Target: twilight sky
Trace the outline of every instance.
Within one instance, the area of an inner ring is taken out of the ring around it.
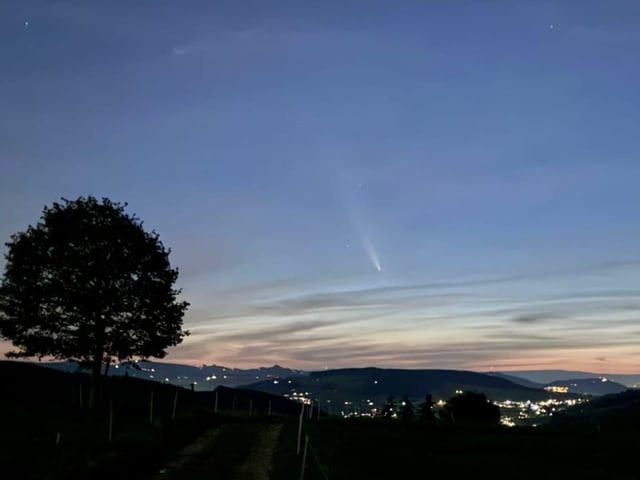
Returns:
[[[247,367],[275,364],[304,369],[370,366],[488,370],[563,368],[613,373],[640,371],[640,8],[638,0],[383,0],[153,0],[3,0],[0,9],[0,240],[36,222],[45,204],[88,194],[123,202],[172,249],[171,263],[179,268],[184,297],[192,303],[184,324],[193,334],[171,351],[165,361]]]

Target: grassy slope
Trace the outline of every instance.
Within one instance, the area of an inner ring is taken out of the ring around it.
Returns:
[[[554,396],[547,391],[522,386],[500,377],[473,372],[446,370],[413,370],[365,368],[361,369],[347,369],[312,372],[306,377],[298,377],[276,383],[269,380],[249,385],[248,388],[283,395],[294,390],[301,393],[308,392],[308,396],[319,399],[324,402],[330,400],[335,406],[347,401],[359,403],[369,399],[380,408],[390,395],[401,399],[405,394],[414,402],[421,402],[429,392],[436,399],[447,399],[454,395],[457,390],[469,390],[483,392],[490,398],[496,400],[510,399],[515,400],[541,400]]]
[[[208,464],[203,470],[215,472],[217,478],[233,478],[233,470],[247,455],[255,433],[261,431],[265,424],[281,421],[282,417],[292,413],[297,416],[299,405],[280,397],[272,397],[264,393],[221,388],[219,392],[196,392],[156,382],[124,377],[105,378],[95,411],[87,410],[90,380],[87,375],[60,371],[22,362],[0,361],[0,380],[3,392],[0,396],[0,463],[6,469],[20,472],[20,478],[49,479],[140,479],[149,478],[172,459],[180,449],[211,429],[220,429],[220,437],[207,451]],[[112,437],[109,441],[110,412],[113,412]],[[150,424],[150,403],[153,391],[153,420]],[[216,402],[219,408],[219,415],[213,413]]]
[[[634,457],[627,453],[640,448],[640,439],[635,431],[593,431],[551,430],[523,428],[514,429],[494,428],[440,428],[415,423],[405,424],[399,421],[358,420],[325,420],[305,425],[304,431],[308,434],[317,459],[309,453],[305,479],[324,479],[326,475],[333,480],[420,478],[443,474],[458,478],[467,475],[482,478],[503,479],[523,478],[567,479],[638,478]],[[299,475],[301,459],[296,453],[297,426],[291,423],[283,433],[277,457],[275,478],[295,478]]]
[[[15,362],[0,362],[0,377],[3,387],[3,394],[0,399],[0,422],[3,434],[0,438],[0,463],[5,467],[22,473],[21,478],[64,479],[81,478],[135,478],[158,467],[167,457],[208,428],[213,427],[217,421],[192,392],[157,383],[123,378],[107,380],[101,393],[96,411],[90,413],[86,407],[89,389],[89,378],[85,375],[60,372]],[[148,422],[151,391],[154,391],[154,414],[153,423]],[[113,413],[112,438],[109,442],[109,427],[110,409]],[[175,420],[172,416],[176,390],[179,392]],[[84,398],[80,406],[81,393]]]

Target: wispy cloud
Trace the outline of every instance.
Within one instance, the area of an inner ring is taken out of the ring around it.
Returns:
[[[334,316],[342,316],[346,318],[352,315],[374,318],[379,314],[386,315],[402,312],[404,320],[414,324],[429,321],[440,321],[487,318],[497,321],[508,321],[523,324],[532,324],[548,320],[556,320],[614,312],[621,313],[634,312],[638,310],[639,304],[627,302],[628,295],[623,292],[616,296],[594,292],[588,295],[580,293],[563,296],[561,302],[557,296],[549,300],[519,300],[514,307],[504,308],[504,299],[483,298],[476,293],[434,293],[417,290],[394,289],[390,287],[385,289],[375,289],[346,292],[332,292],[279,299],[234,307],[227,311],[209,315],[203,310],[203,321],[217,321],[236,318],[291,318],[318,313],[323,318]]]
[[[512,322],[528,324],[538,323],[539,322],[555,318],[556,316],[551,314],[545,313],[524,313],[511,318]]]
[[[175,55],[181,56],[182,55],[186,55],[195,51],[197,51],[198,47],[197,45],[187,45],[189,46],[174,47],[171,52]]]
[[[213,313],[201,308],[190,343],[200,339],[199,349],[223,355],[228,364],[246,365],[247,361],[286,364],[304,368],[377,365],[382,366],[469,368],[516,368],[521,357],[540,368],[579,357],[595,363],[597,357],[612,358],[611,351],[632,348],[636,336],[630,333],[637,323],[633,316],[639,306],[629,299],[637,298],[639,291],[632,289],[591,289],[547,295],[519,297],[517,291],[500,289],[504,294],[495,298],[484,288],[490,285],[511,285],[515,282],[545,280],[553,276],[580,277],[586,273],[614,272],[638,266],[637,260],[600,263],[576,268],[497,277],[379,286],[367,288],[294,293],[309,288],[298,279],[253,284],[243,297],[240,286],[224,309]]]

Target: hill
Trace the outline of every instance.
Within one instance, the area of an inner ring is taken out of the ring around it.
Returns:
[[[518,376],[502,373],[487,372],[489,373],[487,374],[508,380],[516,384],[524,386],[529,388],[542,389],[545,385],[540,383],[534,382]]]
[[[626,386],[616,382],[603,378],[579,378],[581,379],[558,380],[546,385],[545,388],[550,389],[566,389],[567,392],[572,393],[601,396],[602,395],[620,393],[629,389]]]
[[[276,365],[269,367],[261,367],[253,369],[239,369],[215,365],[203,365],[198,367],[189,365],[150,361],[138,361],[112,365],[108,372],[108,376],[125,376],[161,382],[179,386],[193,388],[197,391],[210,391],[219,386],[234,387],[266,379],[303,376],[308,374],[302,371],[286,368]],[[49,367],[53,369],[68,372],[78,372],[78,365],[74,362],[65,361],[63,362],[38,362],[38,365]]]
[[[626,391],[628,387],[620,383],[613,381],[606,377],[590,377],[585,373],[579,378],[560,379],[544,384],[537,383],[518,376],[501,373],[489,373],[492,375],[509,380],[517,384],[532,388],[543,388],[549,391],[559,391],[578,394],[589,395],[596,395],[596,396]]]
[[[512,376],[516,377],[540,384],[547,385],[556,381],[563,381],[579,379],[605,378],[611,381],[617,382],[630,388],[635,388],[640,385],[640,374],[621,374],[599,373],[581,371],[559,370],[516,370],[510,371],[499,372],[499,374]]]
[[[300,405],[283,397],[260,392],[220,387],[214,391],[196,392],[181,387],[129,377],[107,377],[97,394],[95,410],[88,408],[91,377],[84,373],[72,373],[25,362],[0,361],[0,379],[3,393],[0,397],[0,423],[4,431],[0,441],[0,461],[7,471],[19,471],[21,478],[65,479],[86,478],[141,478],[153,471],[167,458],[205,432],[219,427],[222,423],[244,418],[259,422],[272,422],[289,415],[298,417]]]
[[[640,390],[628,390],[622,393],[605,395],[594,399],[586,404],[578,405],[558,413],[548,425],[557,427],[578,426],[589,426],[598,428],[633,429],[640,429]]]
[[[549,398],[550,393],[543,390],[525,387],[503,378],[475,372],[452,370],[421,370],[362,368],[360,369],[342,369],[311,372],[306,376],[259,382],[247,385],[246,388],[282,395],[319,399],[326,409],[330,405],[346,405],[359,411],[364,411],[373,405],[381,406],[390,395],[400,400],[406,394],[412,402],[421,402],[428,393],[436,399],[446,399],[454,395],[458,391],[478,391],[484,393],[492,400],[536,400]]]

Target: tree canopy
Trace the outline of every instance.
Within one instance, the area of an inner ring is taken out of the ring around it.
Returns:
[[[155,231],[146,232],[139,218],[124,211],[127,205],[89,196],[71,200],[63,199],[44,209],[38,224],[11,236],[7,246],[5,270],[0,289],[0,336],[11,341],[17,349],[7,355],[17,357],[49,357],[73,360],[91,368],[94,376],[100,377],[103,366],[115,361],[165,356],[167,347],[177,345],[188,332],[182,329],[183,319],[188,303],[177,299],[181,291],[173,287],[179,272],[169,262],[170,249],[165,248]]]
[[[499,407],[490,402],[483,393],[469,391],[457,395],[447,400],[446,409],[454,422],[459,423],[490,424],[499,424],[501,416]]]

